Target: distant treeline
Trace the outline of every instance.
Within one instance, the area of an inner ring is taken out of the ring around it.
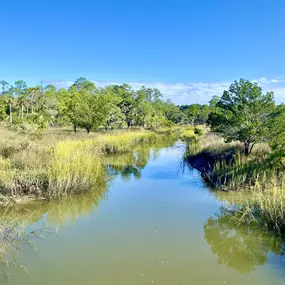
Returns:
[[[144,86],[137,90],[133,90],[129,84],[107,86],[103,88],[97,88],[93,82],[81,77],[75,81],[73,85],[68,89],[61,89],[57,90],[53,85],[29,87],[23,80],[18,80],[12,86],[4,80],[0,81],[1,90],[0,103],[0,120],[5,124],[15,127],[27,125],[33,125],[43,129],[49,126],[68,126],[73,125],[75,132],[78,127],[85,128],[88,132],[102,127],[107,130],[133,126],[147,128],[153,130],[160,128],[169,127],[175,124],[205,124],[211,111],[211,105],[201,105],[197,104],[177,106],[169,100],[163,101],[161,92],[155,88],[147,88]]]

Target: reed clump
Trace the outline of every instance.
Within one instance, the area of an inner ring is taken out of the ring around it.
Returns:
[[[259,183],[253,187],[251,189],[250,195],[244,195],[240,192],[236,193],[234,201],[237,206],[237,213],[238,221],[244,223],[256,223],[268,230],[284,235],[285,233],[285,186],[284,188],[285,178],[280,179],[280,177],[273,176],[268,180],[266,182],[266,188],[264,183],[261,188]]]
[[[156,139],[155,133],[147,131],[139,131],[135,132],[114,133],[111,135],[103,135],[99,136],[97,140],[94,141],[94,145],[101,151],[105,154],[112,154],[117,153],[128,152],[134,148],[140,145],[145,145],[153,143]]]
[[[199,137],[201,136],[203,132],[201,128],[192,126],[186,126],[188,127],[181,128],[179,133],[179,137],[185,142],[189,144],[193,144],[198,142]]]
[[[50,165],[47,171],[48,175],[48,182],[47,195],[52,198],[59,198],[57,197],[82,193],[101,185],[106,180],[104,167],[100,154],[95,151],[90,149],[90,145],[86,142],[68,141],[60,142],[54,148]]]

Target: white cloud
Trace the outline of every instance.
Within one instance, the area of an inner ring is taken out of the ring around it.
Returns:
[[[165,99],[171,99],[174,103],[179,104],[206,103],[215,95],[221,96],[224,90],[227,90],[229,86],[232,82],[190,82],[186,83],[180,82],[174,83],[152,82],[127,82],[136,90],[142,86],[154,88],[158,88],[161,92]],[[258,79],[252,80],[258,83],[262,88],[264,92],[273,91],[275,95],[276,102],[279,103],[285,102],[285,79],[279,78],[267,78],[263,77]],[[73,84],[73,81],[66,80],[64,81],[50,81],[45,83],[54,84],[58,88],[67,88]],[[122,82],[106,81],[93,81],[97,87],[103,87],[107,85],[114,84],[122,84]]]

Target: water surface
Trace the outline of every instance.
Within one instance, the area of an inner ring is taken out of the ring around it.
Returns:
[[[172,146],[151,149],[147,148],[121,156],[108,157],[105,162],[112,176],[108,187],[89,194],[53,202],[37,202],[16,208],[17,217],[27,223],[26,233],[45,228],[49,233],[43,233],[44,239],[35,238],[36,251],[27,246],[23,246],[19,254],[19,263],[26,266],[28,273],[20,272],[11,276],[8,284],[17,285],[45,285],[49,284],[60,285],[132,285],[155,284],[165,285],[178,284],[215,284],[285,285],[283,246],[282,240],[264,232],[258,227],[251,228],[235,224],[231,218],[231,213],[222,207],[222,203],[215,196],[205,189],[198,173],[194,170],[182,169],[181,160],[185,146],[179,142]]]

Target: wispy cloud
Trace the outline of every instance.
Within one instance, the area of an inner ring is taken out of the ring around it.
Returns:
[[[179,104],[206,103],[215,95],[221,96],[224,90],[228,89],[229,85],[233,82],[191,82],[185,83],[181,82],[175,83],[151,82],[128,82],[135,90],[139,89],[141,86],[145,86],[153,88],[158,88],[161,92],[165,99],[171,99],[174,103]],[[264,78],[254,79],[253,81],[258,83],[262,88],[264,92],[273,91],[275,95],[276,102],[281,103],[285,102],[285,78]],[[58,88],[67,88],[73,84],[73,81],[66,80],[64,81],[50,81],[45,83],[54,84]],[[97,87],[103,87],[107,85],[114,84],[122,84],[122,82],[108,81],[93,81]]]

